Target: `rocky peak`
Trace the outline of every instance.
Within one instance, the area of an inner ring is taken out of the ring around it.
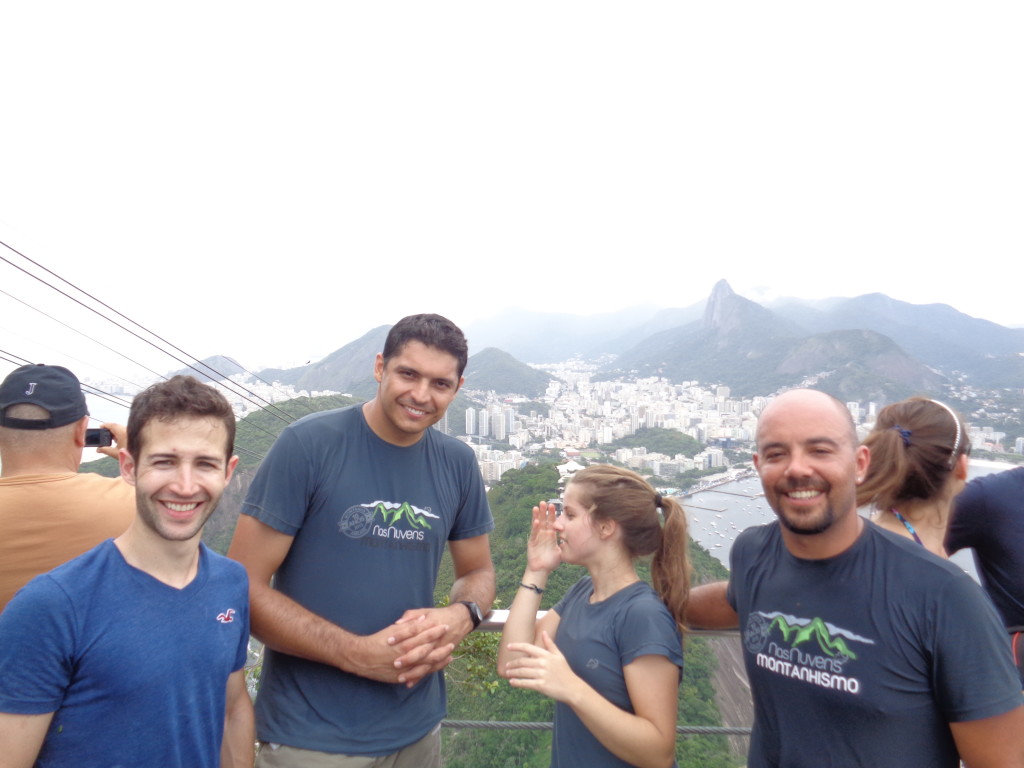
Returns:
[[[703,329],[726,329],[731,325],[730,318],[735,315],[736,295],[726,280],[722,279],[715,284],[706,305],[702,323]]]

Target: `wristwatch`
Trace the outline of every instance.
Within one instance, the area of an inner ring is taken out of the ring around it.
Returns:
[[[483,615],[479,607],[475,602],[467,601],[456,601],[460,604],[464,605],[469,611],[474,630],[479,626],[483,619]]]

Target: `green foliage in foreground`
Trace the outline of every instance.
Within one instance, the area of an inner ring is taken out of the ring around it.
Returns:
[[[457,651],[457,657],[448,670],[449,719],[512,722],[551,722],[554,711],[553,701],[534,692],[514,689],[496,673],[496,656],[500,637],[499,633],[472,633]],[[559,496],[557,469],[547,464],[507,472],[488,494],[496,526],[490,540],[497,578],[498,608],[508,608],[525,567],[526,541],[530,530],[532,507],[540,500]],[[547,731],[472,729],[459,730],[446,728],[442,730],[443,764],[448,768],[544,768],[550,764],[551,732]],[[722,725],[711,684],[717,661],[707,639],[686,638],[684,673],[680,691],[680,723],[690,725]],[[677,758],[680,768],[734,768],[740,762],[729,754],[725,736],[688,736],[677,739]],[[548,609],[586,572],[580,567],[562,566],[551,575],[541,608]],[[695,570],[694,583],[725,578],[728,572],[710,554],[691,541],[690,555]],[[444,585],[437,596],[439,603],[447,600],[446,590],[451,583],[451,563],[446,557],[438,584]],[[646,564],[640,573],[647,578]]]
[[[106,477],[116,477],[120,476],[120,465],[118,460],[107,456],[83,463],[79,466],[78,473],[91,472]]]

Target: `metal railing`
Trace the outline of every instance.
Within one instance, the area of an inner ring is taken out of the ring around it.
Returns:
[[[487,721],[450,720],[445,719],[441,724],[443,728],[460,729],[536,730],[551,730],[554,725],[550,722]],[[749,736],[752,727],[676,725],[676,733],[683,735],[720,735]],[[509,610],[492,610],[485,617],[476,631],[489,632],[501,632],[508,617]],[[737,635],[738,630],[695,630],[690,631],[693,635],[703,637],[731,637]],[[538,620],[547,611],[537,611]]]
[[[445,728],[456,729],[536,730],[540,731],[553,729],[552,722],[493,721],[480,721],[445,719],[440,725]],[[708,735],[749,736],[752,727],[677,725],[676,732],[682,735]],[[251,696],[255,697],[257,680],[262,663],[263,644],[250,637],[249,660],[246,666],[248,687]],[[508,610],[492,610],[485,617],[476,631],[487,632],[501,632],[508,617]],[[738,630],[689,630],[692,635],[703,637],[729,637],[737,635]],[[538,618],[542,617],[546,611],[537,611]]]

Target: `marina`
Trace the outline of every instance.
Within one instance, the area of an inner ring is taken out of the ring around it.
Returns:
[[[682,495],[682,503],[688,518],[691,537],[711,553],[714,557],[727,566],[732,543],[740,532],[751,525],[760,525],[774,520],[774,514],[766,502],[759,478],[751,468],[733,476],[706,483]]]

